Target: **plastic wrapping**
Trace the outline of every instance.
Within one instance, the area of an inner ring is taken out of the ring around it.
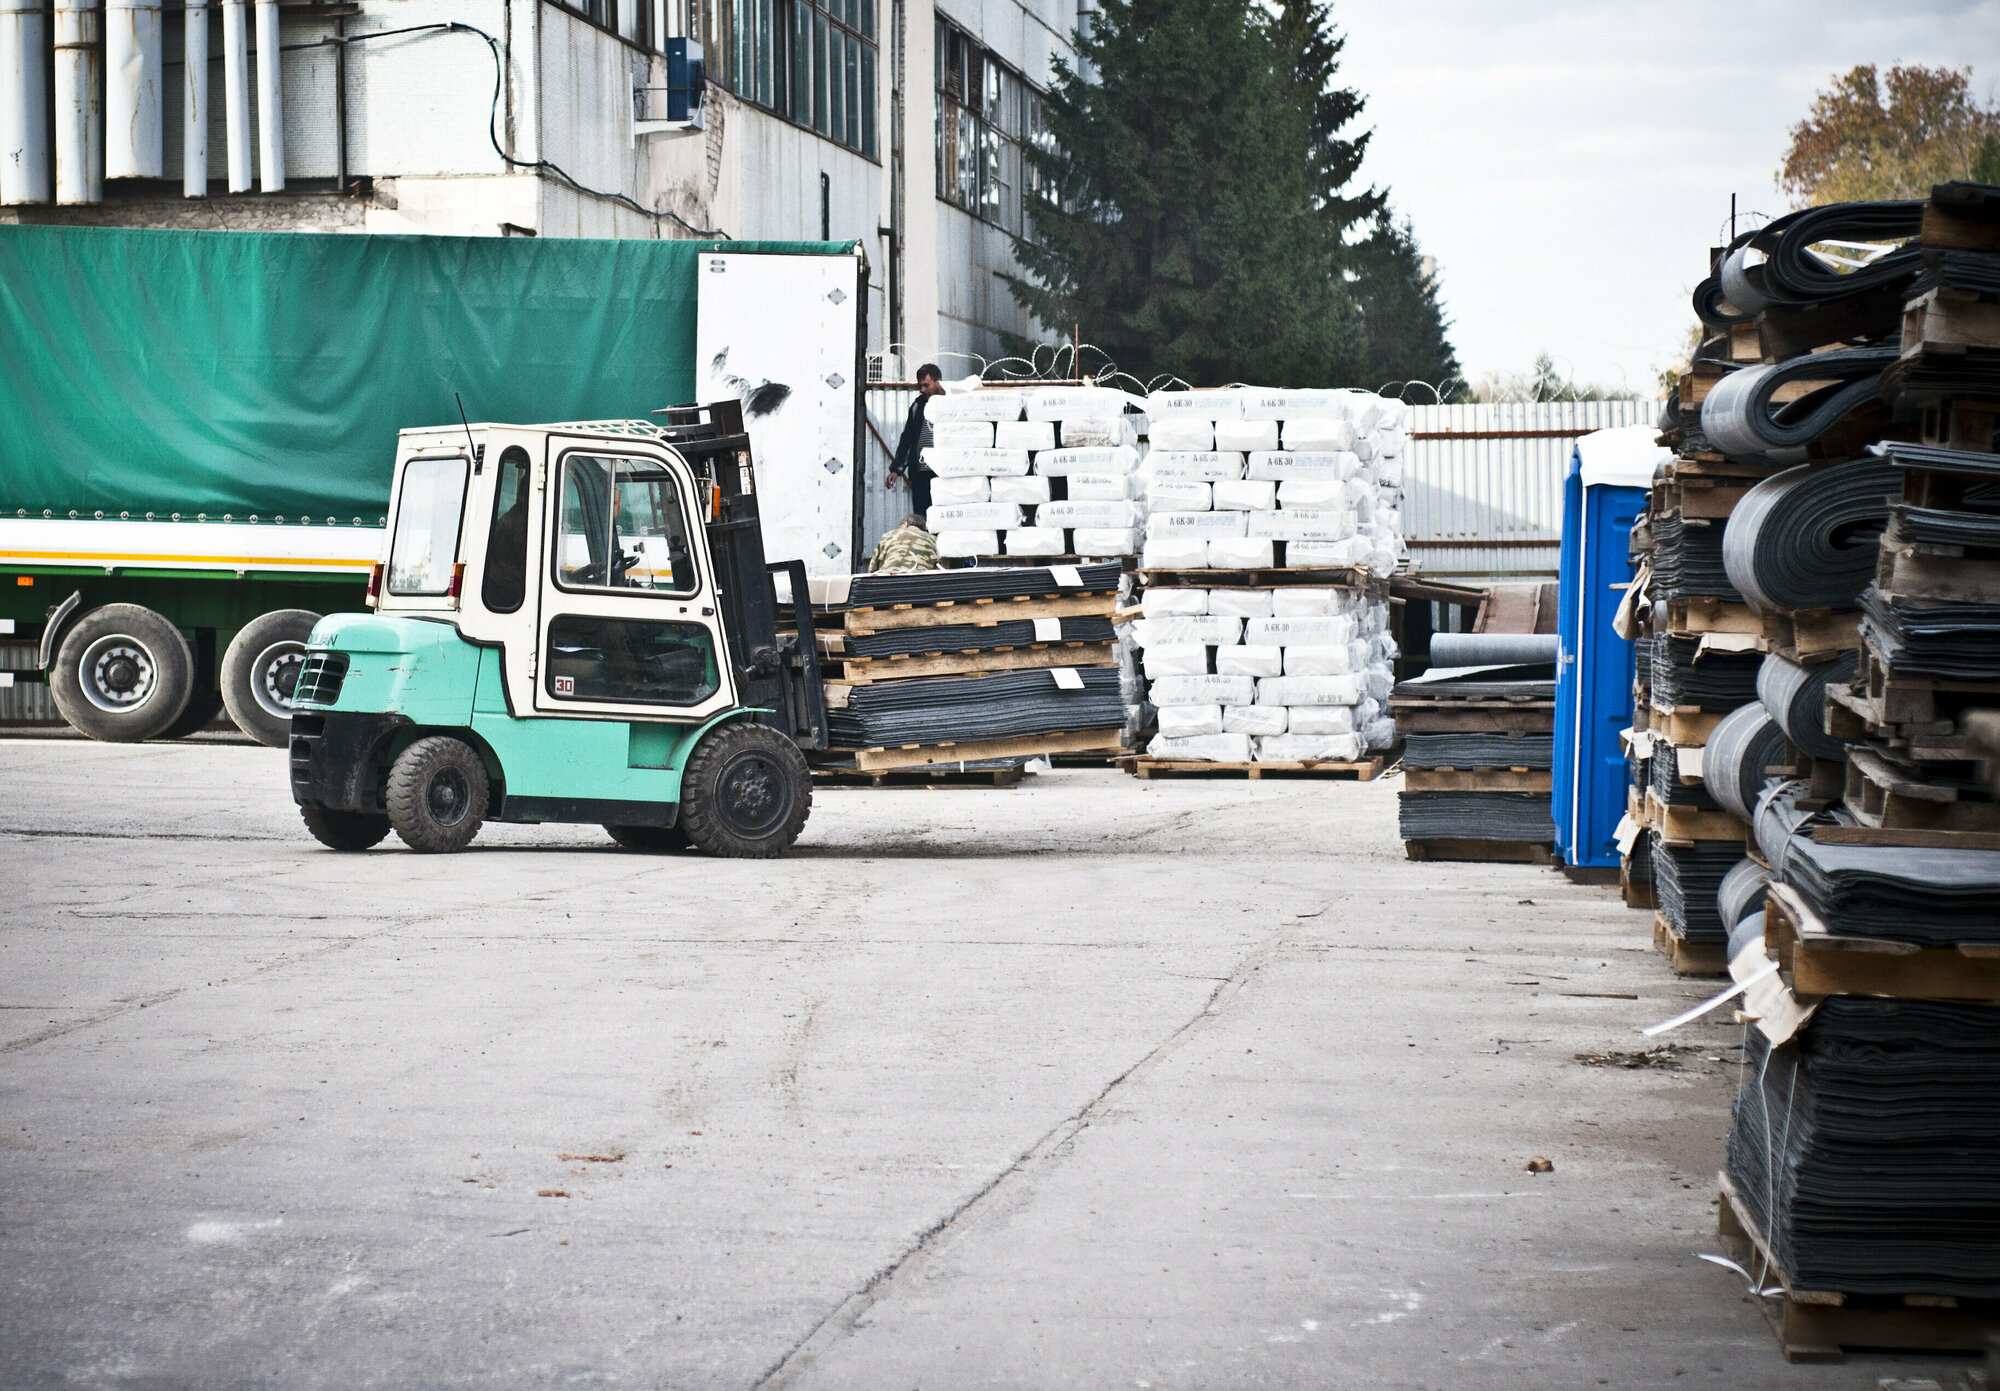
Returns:
[[[1145,502],[1150,512],[1205,512],[1212,509],[1212,484],[1204,480],[1155,475],[1146,483]]]
[[[1243,569],[1269,568],[1275,564],[1275,543],[1269,539],[1240,537],[1211,537],[1208,546],[1208,564],[1214,568]],[[1213,514],[1232,515],[1242,518],[1248,514]]]
[[[1343,417],[1329,416],[1307,416],[1285,419],[1281,434],[1281,442],[1284,449],[1306,451],[1352,451],[1357,432],[1352,422]]]
[[[1335,735],[1356,733],[1358,707],[1343,705],[1288,707],[1288,732],[1296,734]]]
[[[1186,417],[1171,417],[1154,421],[1149,430],[1149,442],[1154,450],[1175,450],[1208,451],[1214,448],[1214,423],[1211,419],[1190,416]]]
[[[1104,415],[1100,416],[1065,417],[1060,421],[1059,430],[1062,445],[1071,448],[1083,447],[1134,446],[1137,441],[1137,417],[1130,415]]]
[[[1031,506],[1048,502],[1051,495],[1051,481],[1046,477],[1028,475],[996,477],[989,480],[989,497],[995,503],[1011,503]],[[933,498],[936,497],[934,484]]]
[[[1030,527],[1011,529],[1005,533],[1005,550],[1008,555],[1052,556],[1066,554],[1065,531],[1061,528]]]
[[[1370,538],[1357,536],[1341,541],[1295,541],[1287,543],[1287,560],[1289,565],[1300,568],[1369,568],[1374,560],[1375,549]]]
[[[1204,420],[1241,419],[1243,414],[1243,390],[1239,388],[1164,390],[1150,393],[1145,399],[1145,408],[1150,420],[1157,421],[1169,418],[1193,416]]]
[[[1353,507],[1356,495],[1351,480],[1331,478],[1294,478],[1286,479],[1276,485],[1277,506],[1285,508]]]
[[[939,477],[958,477],[1016,475],[1026,474],[1029,469],[1029,456],[1026,450],[947,448],[932,446],[923,449],[923,463]]]
[[[1284,646],[1297,645],[1325,646],[1346,643],[1355,635],[1356,625],[1351,615],[1307,616],[1249,620],[1243,639],[1250,642]]]
[[[1344,541],[1354,536],[1356,529],[1356,517],[1350,509],[1316,508],[1248,513],[1247,535],[1292,541],[1321,542],[1327,543]]]
[[[989,478],[983,476],[970,477],[940,477],[933,480],[931,493],[933,505],[948,505],[991,501]]]
[[[995,556],[1002,553],[999,531],[994,529],[946,529],[935,532],[939,557],[961,558]]]
[[[926,418],[933,423],[946,420],[1013,421],[1021,418],[1022,394],[1015,389],[954,392],[932,397],[926,407]]]
[[[1151,513],[1147,521],[1148,541],[1166,537],[1183,536],[1210,539],[1218,537],[1241,537],[1245,534],[1247,514],[1230,512],[1156,512]]]
[[[1162,535],[1153,533],[1149,528],[1142,555],[1142,566],[1153,569],[1179,569],[1206,568],[1208,564],[1206,539],[1198,534]]]
[[[1137,502],[1130,500],[1066,500],[1046,503],[1038,509],[1037,520],[1039,524],[1078,527],[1117,528],[1137,527],[1144,522],[1144,512]]]
[[[1259,739],[1257,743],[1257,760],[1263,762],[1291,762],[1321,760],[1351,761],[1360,758],[1362,751],[1362,740],[1354,734],[1322,735],[1293,733]]]
[[[1066,497],[1074,501],[1114,501],[1131,499],[1140,495],[1138,476],[1128,473],[1100,472],[1074,472],[1066,475]]]
[[[1275,505],[1276,484],[1268,480],[1218,480],[1213,486],[1212,505],[1215,510],[1233,510],[1249,512],[1272,509]]]
[[[991,449],[995,443],[995,424],[991,421],[932,419],[927,408],[926,418],[931,427],[932,446],[941,449]]]
[[[1201,588],[1149,588],[1143,595],[1141,605],[1143,616],[1149,619],[1180,616],[1199,616],[1207,614],[1209,591]]]
[[[1340,612],[1338,590],[1322,587],[1284,587],[1273,591],[1272,616],[1285,618],[1329,616]]]
[[[1357,477],[1362,471],[1361,462],[1355,453],[1344,451],[1286,451],[1268,450],[1248,454],[1246,475],[1248,479],[1340,481]]]
[[[1253,677],[1279,676],[1283,674],[1284,650],[1276,646],[1240,644],[1217,648],[1215,663],[1217,672]],[[1245,697],[1245,701],[1255,699],[1253,695]]]
[[[1206,645],[1197,642],[1151,646],[1144,649],[1142,665],[1147,679],[1157,682],[1161,678],[1179,675],[1196,675],[1207,674],[1209,669],[1209,650]]]
[[[1158,734],[1165,738],[1182,738],[1223,733],[1222,706],[1213,704],[1162,705],[1156,700]]]
[[[1212,480],[1241,480],[1245,471],[1244,454],[1233,451],[1169,451],[1155,450],[1146,456],[1146,469],[1154,477],[1198,478]]]
[[[1133,447],[1065,447],[1037,453],[1034,460],[1035,472],[1047,476],[1066,476],[1076,473],[1106,473],[1129,474],[1138,468],[1140,460],[1139,452]]]
[[[1355,668],[1349,644],[1342,643],[1335,645],[1297,645],[1284,647],[1284,676],[1332,676],[1353,674]]]
[[[1056,427],[1052,421],[1040,420],[998,422],[995,428],[994,446],[1032,451],[1050,450],[1056,447]]]
[[[1284,676],[1263,678],[1258,681],[1256,703],[1301,706],[1353,705],[1363,697],[1362,677],[1354,675],[1338,676]]]
[[[1288,731],[1288,707],[1245,704],[1223,707],[1222,726],[1223,732],[1238,733],[1261,737],[1281,735]]]
[[[1235,616],[1245,618],[1269,618],[1272,610],[1272,591],[1267,589],[1217,589],[1210,591],[1208,610],[1210,614]]]
[[[1144,648],[1194,643],[1213,645],[1237,644],[1241,641],[1244,619],[1228,616],[1187,616],[1183,617],[1141,618],[1132,624],[1135,640]]]
[[[1253,679],[1247,676],[1223,674],[1170,674],[1155,679],[1151,693],[1153,704],[1160,706],[1250,704],[1254,699],[1255,689]]]
[[[1249,736],[1234,732],[1180,739],[1156,737],[1148,744],[1147,753],[1153,758],[1167,760],[1193,760],[1238,763],[1251,762],[1252,745]]]
[[[1138,528],[1112,528],[1077,526],[1072,531],[1072,542],[1074,553],[1083,556],[1125,556],[1138,554],[1142,540],[1142,531]]]
[[[1029,388],[1022,392],[1026,419],[1037,421],[1066,421],[1073,417],[1115,416],[1145,406],[1145,397],[1104,386],[1045,386]]]
[[[1216,449],[1233,451],[1275,450],[1278,444],[1279,426],[1277,420],[1217,420],[1216,425]]]
[[[926,529],[936,533],[954,529],[1019,527],[1024,524],[1020,506],[1010,503],[974,502],[931,506],[926,515]]]

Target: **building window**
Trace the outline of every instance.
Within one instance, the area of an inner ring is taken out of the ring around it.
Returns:
[[[741,97],[872,159],[878,158],[876,0],[699,0],[709,77]]]
[[[1023,195],[1038,190],[1022,156],[1023,143],[1046,145],[1049,141],[1042,116],[1040,91],[954,25],[939,19],[936,33],[937,143],[938,187],[941,198],[1019,237],[1028,234]]]

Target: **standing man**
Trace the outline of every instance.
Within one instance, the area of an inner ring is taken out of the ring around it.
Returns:
[[[933,429],[926,415],[926,406],[931,397],[944,394],[940,368],[935,363],[927,363],[919,367],[916,375],[918,394],[911,407],[885,482],[886,487],[893,489],[905,480],[913,491],[913,511],[920,521],[926,519],[930,507],[933,474],[923,457],[923,450],[933,443]]]

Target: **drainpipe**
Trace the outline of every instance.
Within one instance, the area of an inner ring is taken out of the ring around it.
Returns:
[[[250,192],[253,185],[252,151],[250,137],[248,34],[248,0],[222,0],[228,190],[232,193]]]
[[[276,0],[256,0],[257,87],[260,185],[265,193],[282,191],[285,187],[281,74],[282,61],[279,36],[279,9]]]
[[[186,0],[184,35],[184,62],[185,86],[183,183],[185,196],[191,198],[207,197],[208,188],[209,126],[208,116],[209,88],[208,80],[209,20],[208,0]]]
[[[54,43],[56,201],[62,204],[97,203],[103,201],[103,175],[102,14],[97,0],[56,0]]]
[[[0,204],[48,202],[52,192],[49,171],[48,88],[49,36],[48,18],[39,0],[0,0]]]
[[[162,39],[161,0],[105,0],[106,85],[105,106],[106,145],[104,158],[106,178],[160,178],[164,173]]]

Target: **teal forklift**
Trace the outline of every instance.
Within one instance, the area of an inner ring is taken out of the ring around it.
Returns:
[[[599,823],[618,845],[643,852],[693,849],[722,857],[777,857],[796,841],[811,810],[807,751],[826,748],[827,721],[803,562],[765,560],[751,451],[736,402],[668,410],[664,423],[628,421],[411,429],[398,435],[386,558],[373,568],[365,613],[328,615],[313,628],[296,682],[289,748],[291,789],[310,833],[336,851],[367,850],[393,831],[414,851],[461,851],[486,821]],[[787,578],[794,631],[780,634],[778,576]]]

